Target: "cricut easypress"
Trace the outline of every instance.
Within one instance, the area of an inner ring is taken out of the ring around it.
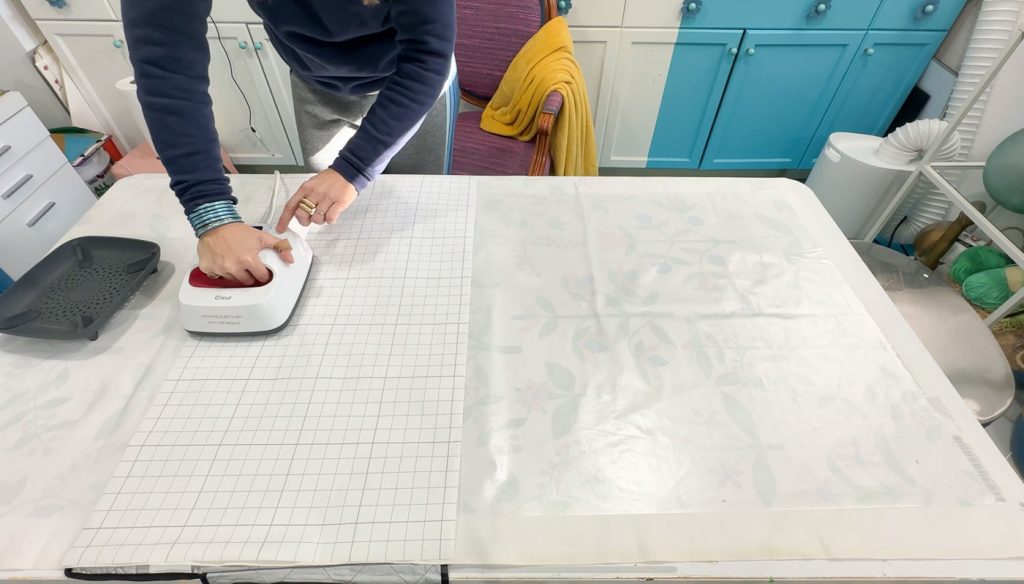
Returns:
[[[290,242],[294,263],[288,264],[272,249],[263,249],[258,256],[271,273],[269,281],[247,286],[235,281],[223,278],[211,278],[201,271],[197,262],[190,267],[179,291],[180,314],[183,328],[190,333],[212,335],[246,335],[269,334],[282,330],[291,319],[308,278],[313,260],[313,252],[303,236],[304,229],[293,220],[292,226],[282,234],[274,233],[268,224],[253,226],[267,231]],[[280,178],[275,183],[269,215],[274,210]]]

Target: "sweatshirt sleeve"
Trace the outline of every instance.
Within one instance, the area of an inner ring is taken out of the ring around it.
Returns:
[[[455,40],[455,11],[454,0],[391,0],[392,21],[397,31],[398,54],[395,71],[389,78],[355,134],[348,142],[331,166],[359,190],[376,178],[411,137],[438,98],[449,75]]]
[[[210,48],[206,37],[207,23],[213,0],[121,0],[126,39],[137,86],[137,94],[155,147],[171,179],[171,186],[187,214],[200,205],[217,201],[237,202],[223,170],[209,89]]]

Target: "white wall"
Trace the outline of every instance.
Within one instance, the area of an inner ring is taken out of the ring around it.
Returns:
[[[993,82],[988,103],[979,128],[970,156],[970,160],[984,160],[1001,141],[1014,132],[1024,128],[1024,44],[1021,44]]]
[[[23,95],[28,103],[45,125],[49,127],[65,126],[70,124],[70,118],[63,106],[43,79],[38,74],[32,60],[32,52],[44,39],[37,27],[25,13],[23,8],[17,0],[0,0],[0,88],[17,91]]]

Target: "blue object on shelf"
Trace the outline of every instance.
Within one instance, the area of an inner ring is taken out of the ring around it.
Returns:
[[[2,270],[0,270],[0,294],[3,294],[13,283],[13,279]]]
[[[52,7],[59,9],[64,9],[67,5],[67,0],[47,0],[48,4]]]

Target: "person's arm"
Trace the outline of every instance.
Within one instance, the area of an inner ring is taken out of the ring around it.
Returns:
[[[455,11],[454,0],[391,0],[391,17],[397,32],[399,49],[395,71],[389,78],[358,130],[345,146],[331,167],[355,187],[359,191],[380,174],[392,158],[413,135],[419,124],[433,106],[449,76],[455,38]]]
[[[230,203],[232,211],[236,202],[223,169],[209,89],[210,50],[206,35],[212,0],[122,0],[123,21],[137,88],[137,94],[155,147],[171,179],[171,186],[188,215],[203,205],[220,202]]]
[[[251,284],[254,280],[267,281],[271,275],[257,256],[262,249],[273,247],[280,239],[245,225],[235,206],[237,202],[223,169],[209,89],[210,53],[206,20],[212,8],[212,0],[122,0],[122,13],[140,104],[155,147],[171,179],[171,187],[182,205],[199,241],[198,247],[200,268],[208,274]],[[287,263],[293,260],[290,252],[280,252]]]

